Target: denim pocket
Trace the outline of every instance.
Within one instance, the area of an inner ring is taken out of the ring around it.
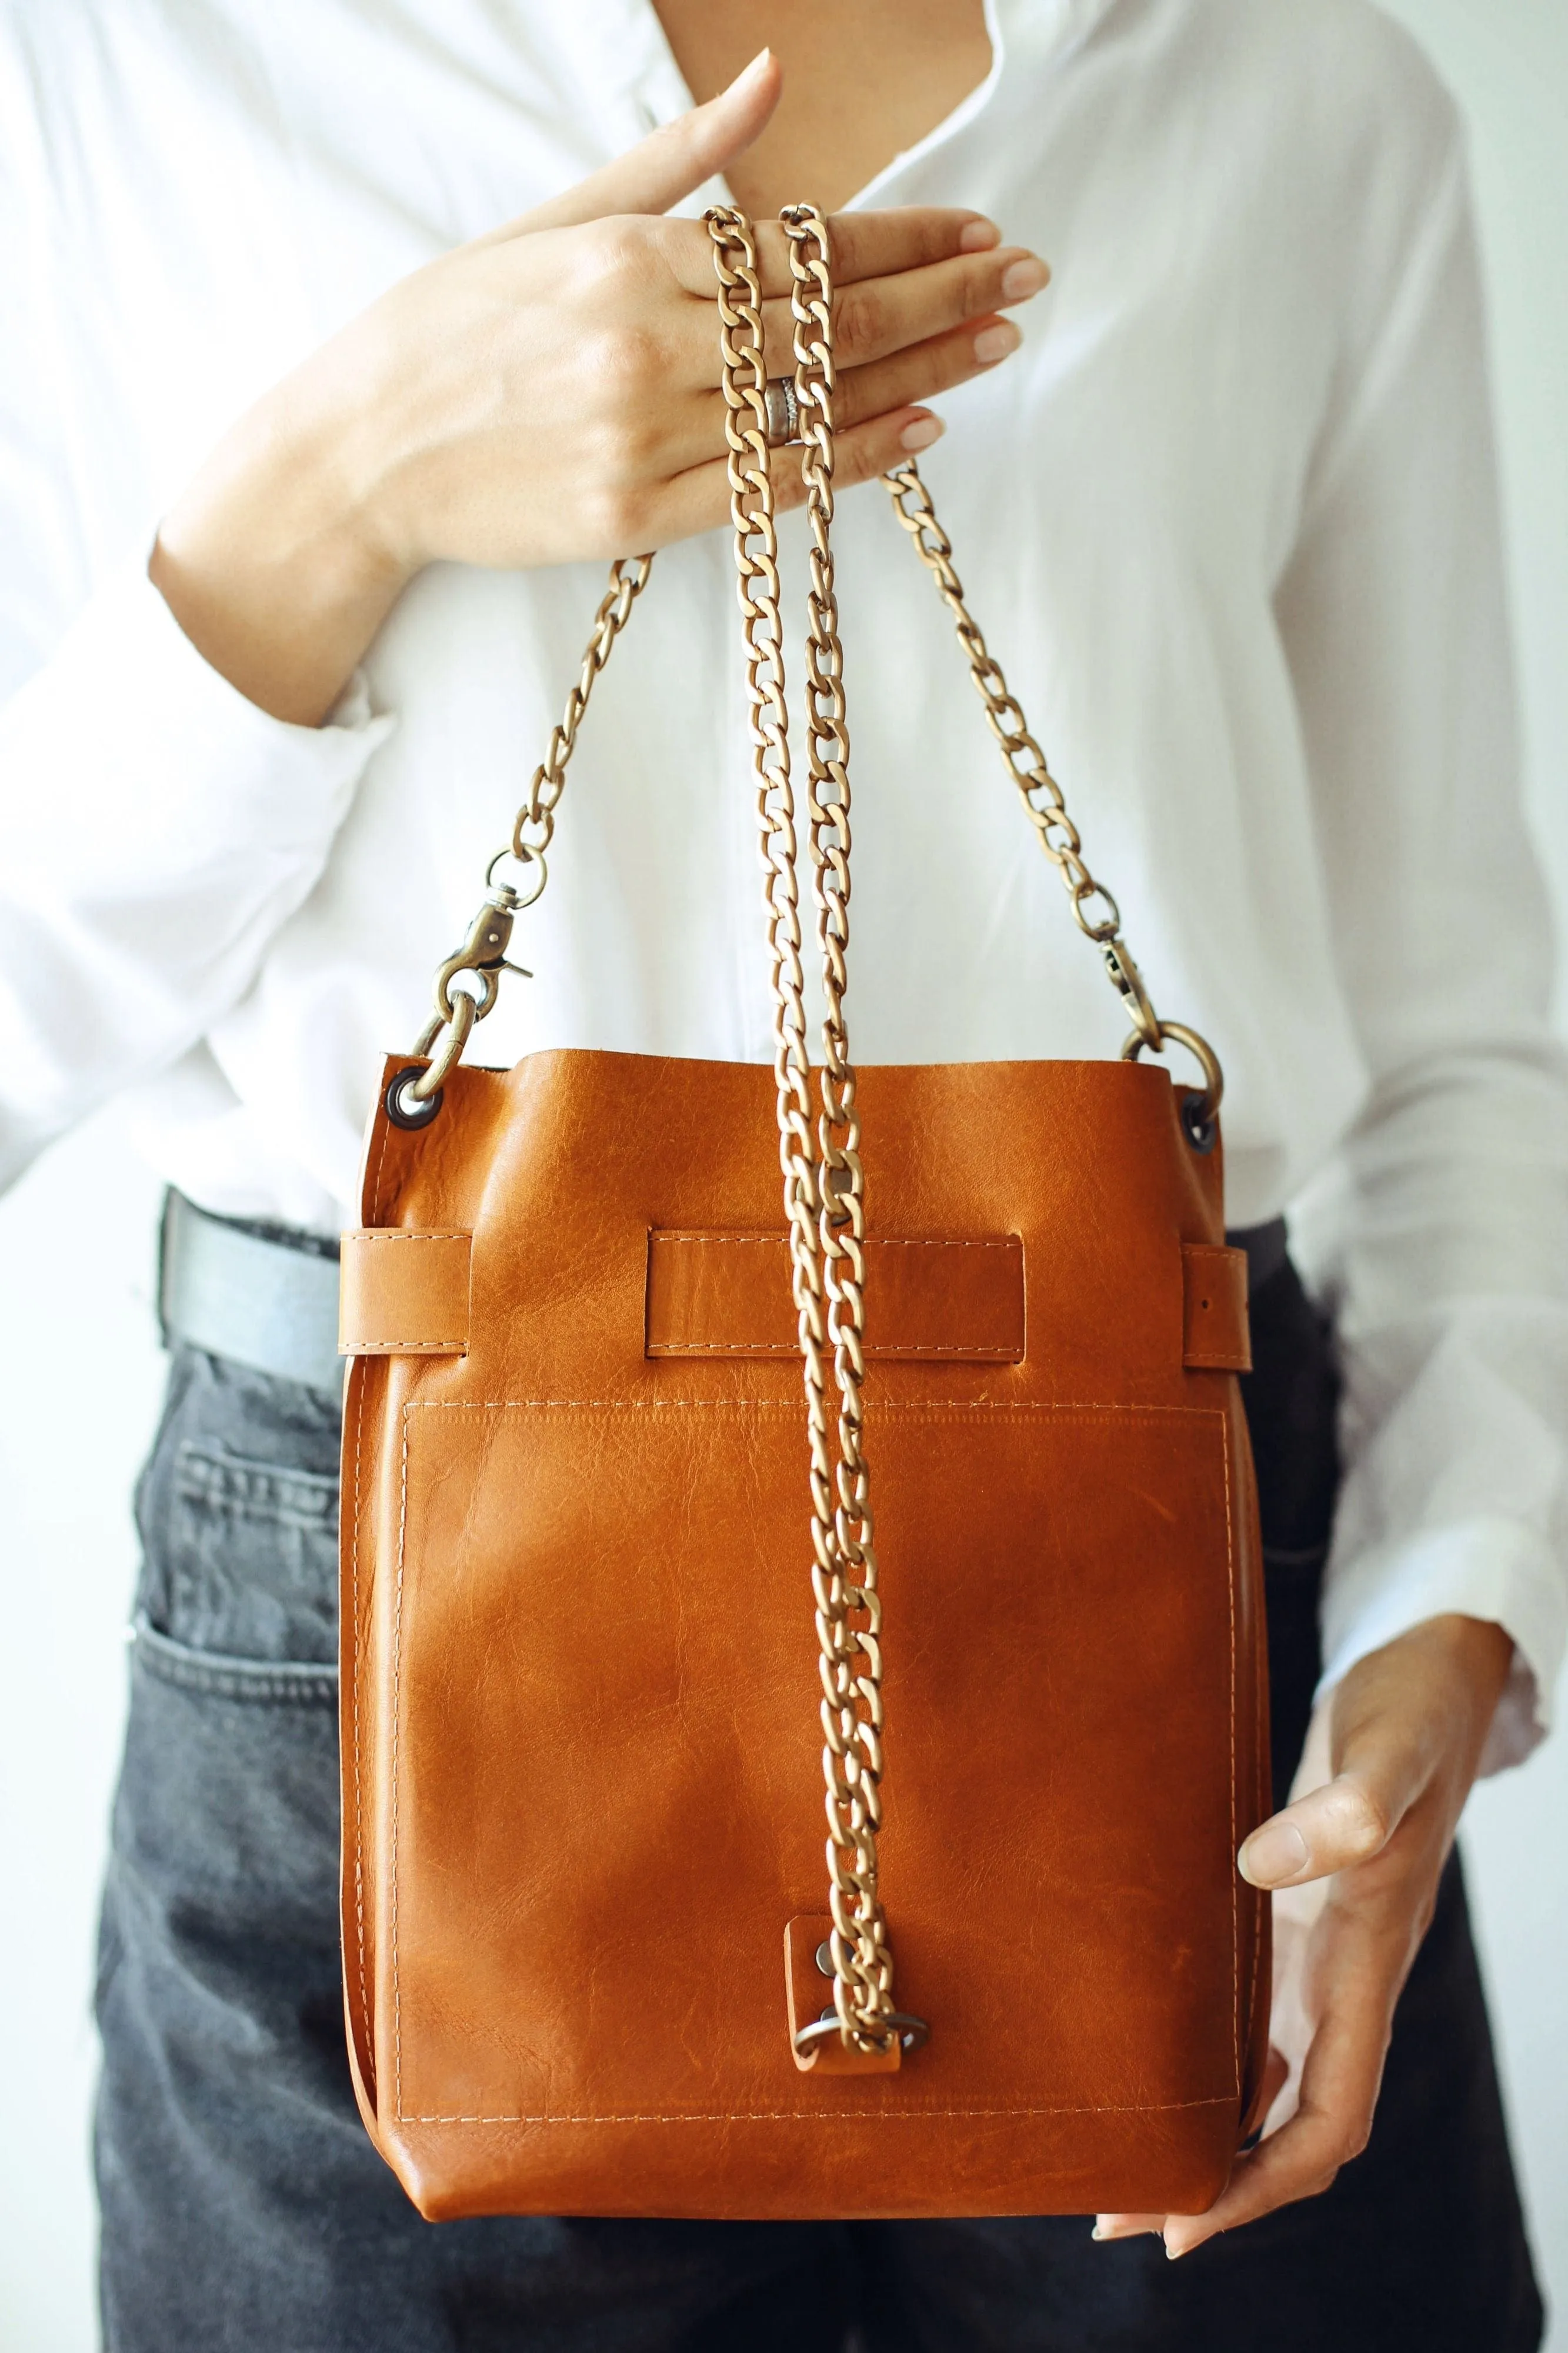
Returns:
[[[194,1694],[226,1699],[307,1707],[334,1705],[339,1680],[335,1664],[230,1655],[174,1640],[140,1616],[133,1629],[137,1662],[142,1671],[160,1682]]]
[[[279,1696],[267,1683],[272,1671],[294,1665],[324,1670],[336,1662],[338,1490],[336,1416],[320,1400],[289,1384],[184,1349],[171,1366],[170,1403],[137,1500],[145,1556],[138,1618],[148,1632],[147,1657],[152,1672],[172,1674],[176,1652],[208,1662],[230,1695],[239,1696],[236,1676],[255,1668],[258,1696]]]
[[[195,1651],[259,1662],[323,1664],[336,1660],[337,1477],[264,1461],[209,1442],[184,1440],[177,1445],[169,1488],[165,1537],[167,1617],[159,1631]]]

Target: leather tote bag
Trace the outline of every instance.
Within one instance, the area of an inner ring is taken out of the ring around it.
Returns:
[[[460,1060],[474,1022],[493,1005],[514,914],[539,894],[565,767],[595,681],[649,575],[649,558],[616,565],[569,706],[415,1054],[389,1060],[369,1132],[360,1229],[343,1240],[342,1926],[348,2023],[360,2105],[375,2144],[426,2217],[510,2212],[768,2218],[1204,2209],[1222,2187],[1261,2084],[1270,1974],[1266,1900],[1240,1882],[1234,1856],[1268,1806],[1266,1662],[1256,1498],[1237,1374],[1247,1366],[1245,1257],[1225,1247],[1218,1065],[1201,1038],[1157,1017],[1043,757],[973,620],[915,466],[888,477],[897,510],[948,607],[1023,804],[1134,1022],[1121,1059],[853,1069],[845,1029],[851,811],[833,576],[831,284],[826,225],[807,206],[787,211],[811,547],[806,852],[827,1010],[817,1050],[807,1040],[755,245],[732,207],[710,212],[775,1019],[774,1068],[586,1050],[537,1051],[506,1071]],[[1140,1052],[1178,1040],[1198,1057],[1204,1082],[1184,1089]]]

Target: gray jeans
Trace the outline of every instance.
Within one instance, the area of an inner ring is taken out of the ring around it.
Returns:
[[[1457,1866],[1402,2002],[1373,2143],[1326,2196],[1268,2219],[1171,2267],[1149,2240],[1095,2247],[1083,2219],[855,2225],[758,2225],[516,2219],[428,2225],[416,2214],[363,2135],[348,2084],[339,1978],[335,1618],[338,1411],[319,1394],[182,1347],[173,1357],[167,1410],[138,1496],[144,1554],[127,1743],[103,1912],[98,2010],[105,2051],[97,2132],[107,2353],[434,2353],[506,2347],[544,2353],[835,2353],[852,2341],[872,2353],[1532,2353],[1541,2327]],[[1248,1402],[1264,1501],[1278,1779],[1299,1752],[1316,1668],[1316,1590],[1332,1494],[1332,1377],[1325,1340],[1288,1267],[1258,1295]]]

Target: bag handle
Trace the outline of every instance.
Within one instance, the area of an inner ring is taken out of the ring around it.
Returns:
[[[826,1815],[833,2007],[795,2031],[795,2056],[805,2063],[830,2039],[864,2059],[924,2043],[926,2023],[895,2008],[892,1958],[877,1882],[882,1759],[881,1610],[863,1432],[865,1216],[859,1122],[845,1014],[851,839],[847,733],[831,542],[835,441],[831,263],[826,223],[815,206],[796,206],[783,213],[791,265],[795,379],[811,540],[807,644],[808,844],[825,1005],[815,1141],[800,947],[795,797],[791,774],[759,279],[752,227],[734,206],[714,206],[705,215],[719,282],[722,392],[772,975],[780,1156],[806,1405]],[[826,1365],[829,1355],[838,1401],[830,1432]]]

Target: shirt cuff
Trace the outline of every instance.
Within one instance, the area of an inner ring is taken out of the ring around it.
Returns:
[[[1563,1577],[1551,1548],[1532,1531],[1511,1520],[1481,1517],[1372,1548],[1348,1559],[1331,1561],[1324,1590],[1322,1619],[1324,1668],[1317,1694],[1321,1698],[1360,1660],[1433,1616],[1453,1612],[1496,1623],[1510,1635],[1516,1647],[1512,1668],[1492,1723],[1478,1771],[1483,1777],[1523,1761],[1550,1730],[1553,1692],[1568,1634],[1568,1602]]]
[[[369,761],[396,722],[373,713],[363,678],[352,680],[327,725],[313,729],[276,719],[247,700],[187,639],[139,559],[110,576],[69,628],[49,660],[0,712],[0,990],[11,1039],[0,1095],[0,1180],[111,1092],[169,1064],[249,987],[270,938],[313,888]]]

